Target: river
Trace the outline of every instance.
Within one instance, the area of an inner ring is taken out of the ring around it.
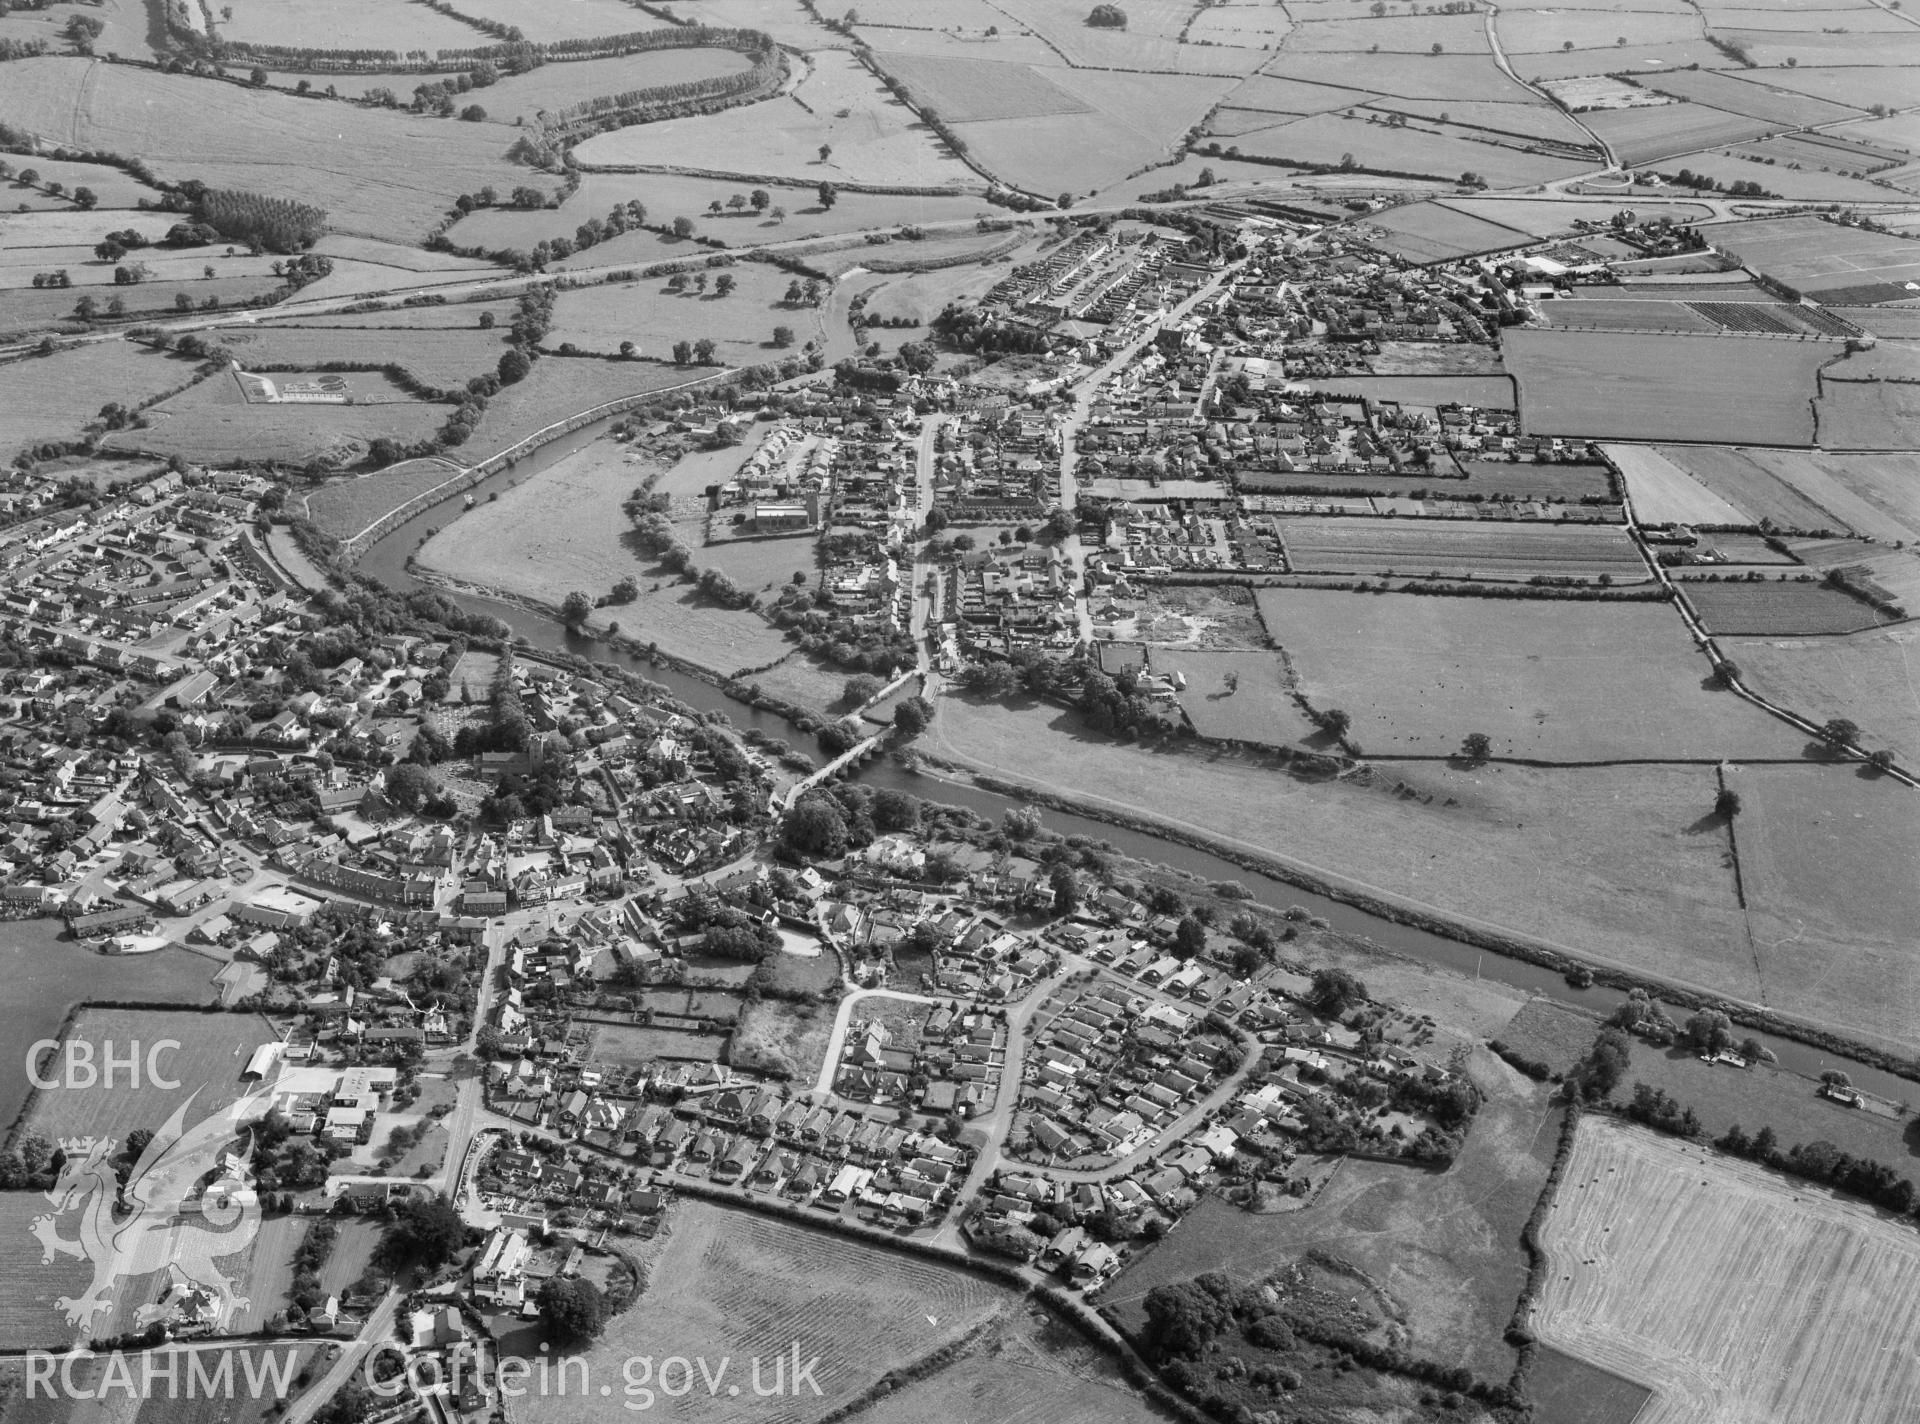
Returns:
[[[1588,1013],[1606,1015],[1627,998],[1623,991],[1601,987],[1577,990],[1556,972],[1413,926],[1388,921],[1352,906],[1250,872],[1228,860],[1179,843],[1049,808],[1043,811],[1043,822],[1052,831],[1104,840],[1128,856],[1184,870],[1207,881],[1237,880],[1248,887],[1259,902],[1281,910],[1298,904],[1345,935],[1367,940],[1383,949],[1554,1000]],[[722,711],[736,724],[791,739],[792,729],[782,718],[735,700],[711,683],[569,632],[555,619],[494,598],[449,594],[465,609],[498,617],[530,648],[614,664],[667,687],[673,695],[699,711]],[[881,757],[855,773],[865,785],[893,787],[930,800],[965,806],[995,821],[1020,802],[994,792],[912,773]],[[358,570],[401,592],[428,587],[407,570],[407,559],[432,530],[458,514],[451,500],[412,519],[377,542],[359,562]],[[533,475],[602,434],[610,421],[583,428],[545,447],[474,489],[477,498]],[[1838,1060],[1821,1049],[1756,1031],[1752,1035],[1776,1054],[1780,1067],[1812,1077]],[[1846,1059],[1846,1070],[1857,1088],[1898,1101],[1914,1096],[1914,1084],[1895,1075]],[[798,738],[799,749],[811,753],[811,738]]]

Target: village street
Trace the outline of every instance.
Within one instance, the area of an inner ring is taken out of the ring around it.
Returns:
[[[365,1367],[369,1356],[377,1346],[393,1342],[393,1331],[398,1308],[405,1295],[396,1288],[388,1291],[375,1309],[367,1318],[353,1341],[344,1345],[327,1371],[287,1408],[283,1424],[305,1424]]]
[[[1222,268],[1144,333],[1074,385],[1071,406],[1058,427],[1060,506],[1072,516],[1078,507],[1079,492],[1075,469],[1078,459],[1076,447],[1078,429],[1089,419],[1095,398],[1115,375],[1138,358],[1161,327],[1177,322],[1218,291],[1244,263],[1230,263]],[[1078,641],[1091,646],[1092,624],[1084,588],[1086,552],[1076,527],[1059,546],[1068,563],[1068,582],[1074,597]]]

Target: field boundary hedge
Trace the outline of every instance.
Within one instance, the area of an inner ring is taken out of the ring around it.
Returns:
[[[617,164],[576,160],[571,166],[583,173],[621,174],[660,174],[707,178],[738,184],[811,190],[818,189],[818,181],[761,173],[748,173],[669,164]],[[976,197],[981,195],[968,189],[944,186],[888,185],[836,179],[831,184],[838,192],[887,196]]]
[[[1635,971],[1541,941],[1425,907],[1416,907],[1389,893],[1300,865],[1276,852],[1254,853],[1211,837],[1137,814],[962,766],[922,753],[922,765],[963,775],[983,789],[1133,831],[1206,853],[1269,879],[1319,894],[1394,924],[1401,924],[1563,974],[1580,967],[1592,972],[1597,983],[1623,990],[1642,989],[1679,1008],[1722,1011],[1734,1023],[1828,1051],[1920,1083],[1920,1061],[1783,1015],[1769,1009]]]

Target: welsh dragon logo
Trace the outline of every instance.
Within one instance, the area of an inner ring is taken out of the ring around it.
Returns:
[[[30,1230],[43,1246],[43,1265],[65,1255],[93,1262],[93,1282],[83,1294],[56,1300],[70,1324],[85,1329],[97,1313],[111,1309],[115,1283],[166,1268],[173,1284],[206,1292],[214,1300],[213,1329],[226,1331],[234,1312],[249,1305],[214,1262],[245,1250],[260,1228],[260,1209],[246,1150],[232,1149],[241,1128],[266,1105],[260,1095],[245,1098],[187,1128],[184,1119],[196,1093],[182,1102],[143,1150],[123,1191],[111,1161],[113,1140],[88,1137],[63,1140],[64,1161],[54,1186],[45,1194],[55,1210],[34,1218]],[[59,1219],[79,1212],[78,1237],[70,1239],[58,1234]],[[148,1326],[164,1312],[148,1305],[136,1313],[136,1325]]]

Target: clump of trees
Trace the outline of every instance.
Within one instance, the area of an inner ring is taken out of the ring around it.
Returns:
[[[1128,24],[1128,17],[1125,11],[1116,5],[1109,3],[1094,5],[1085,22],[1088,27],[1111,29],[1126,29]]]
[[[224,237],[267,251],[292,254],[310,246],[326,232],[328,215],[325,209],[286,198],[271,197],[234,190],[206,189],[197,184],[182,185],[200,190],[191,196],[194,219],[215,229]]]

